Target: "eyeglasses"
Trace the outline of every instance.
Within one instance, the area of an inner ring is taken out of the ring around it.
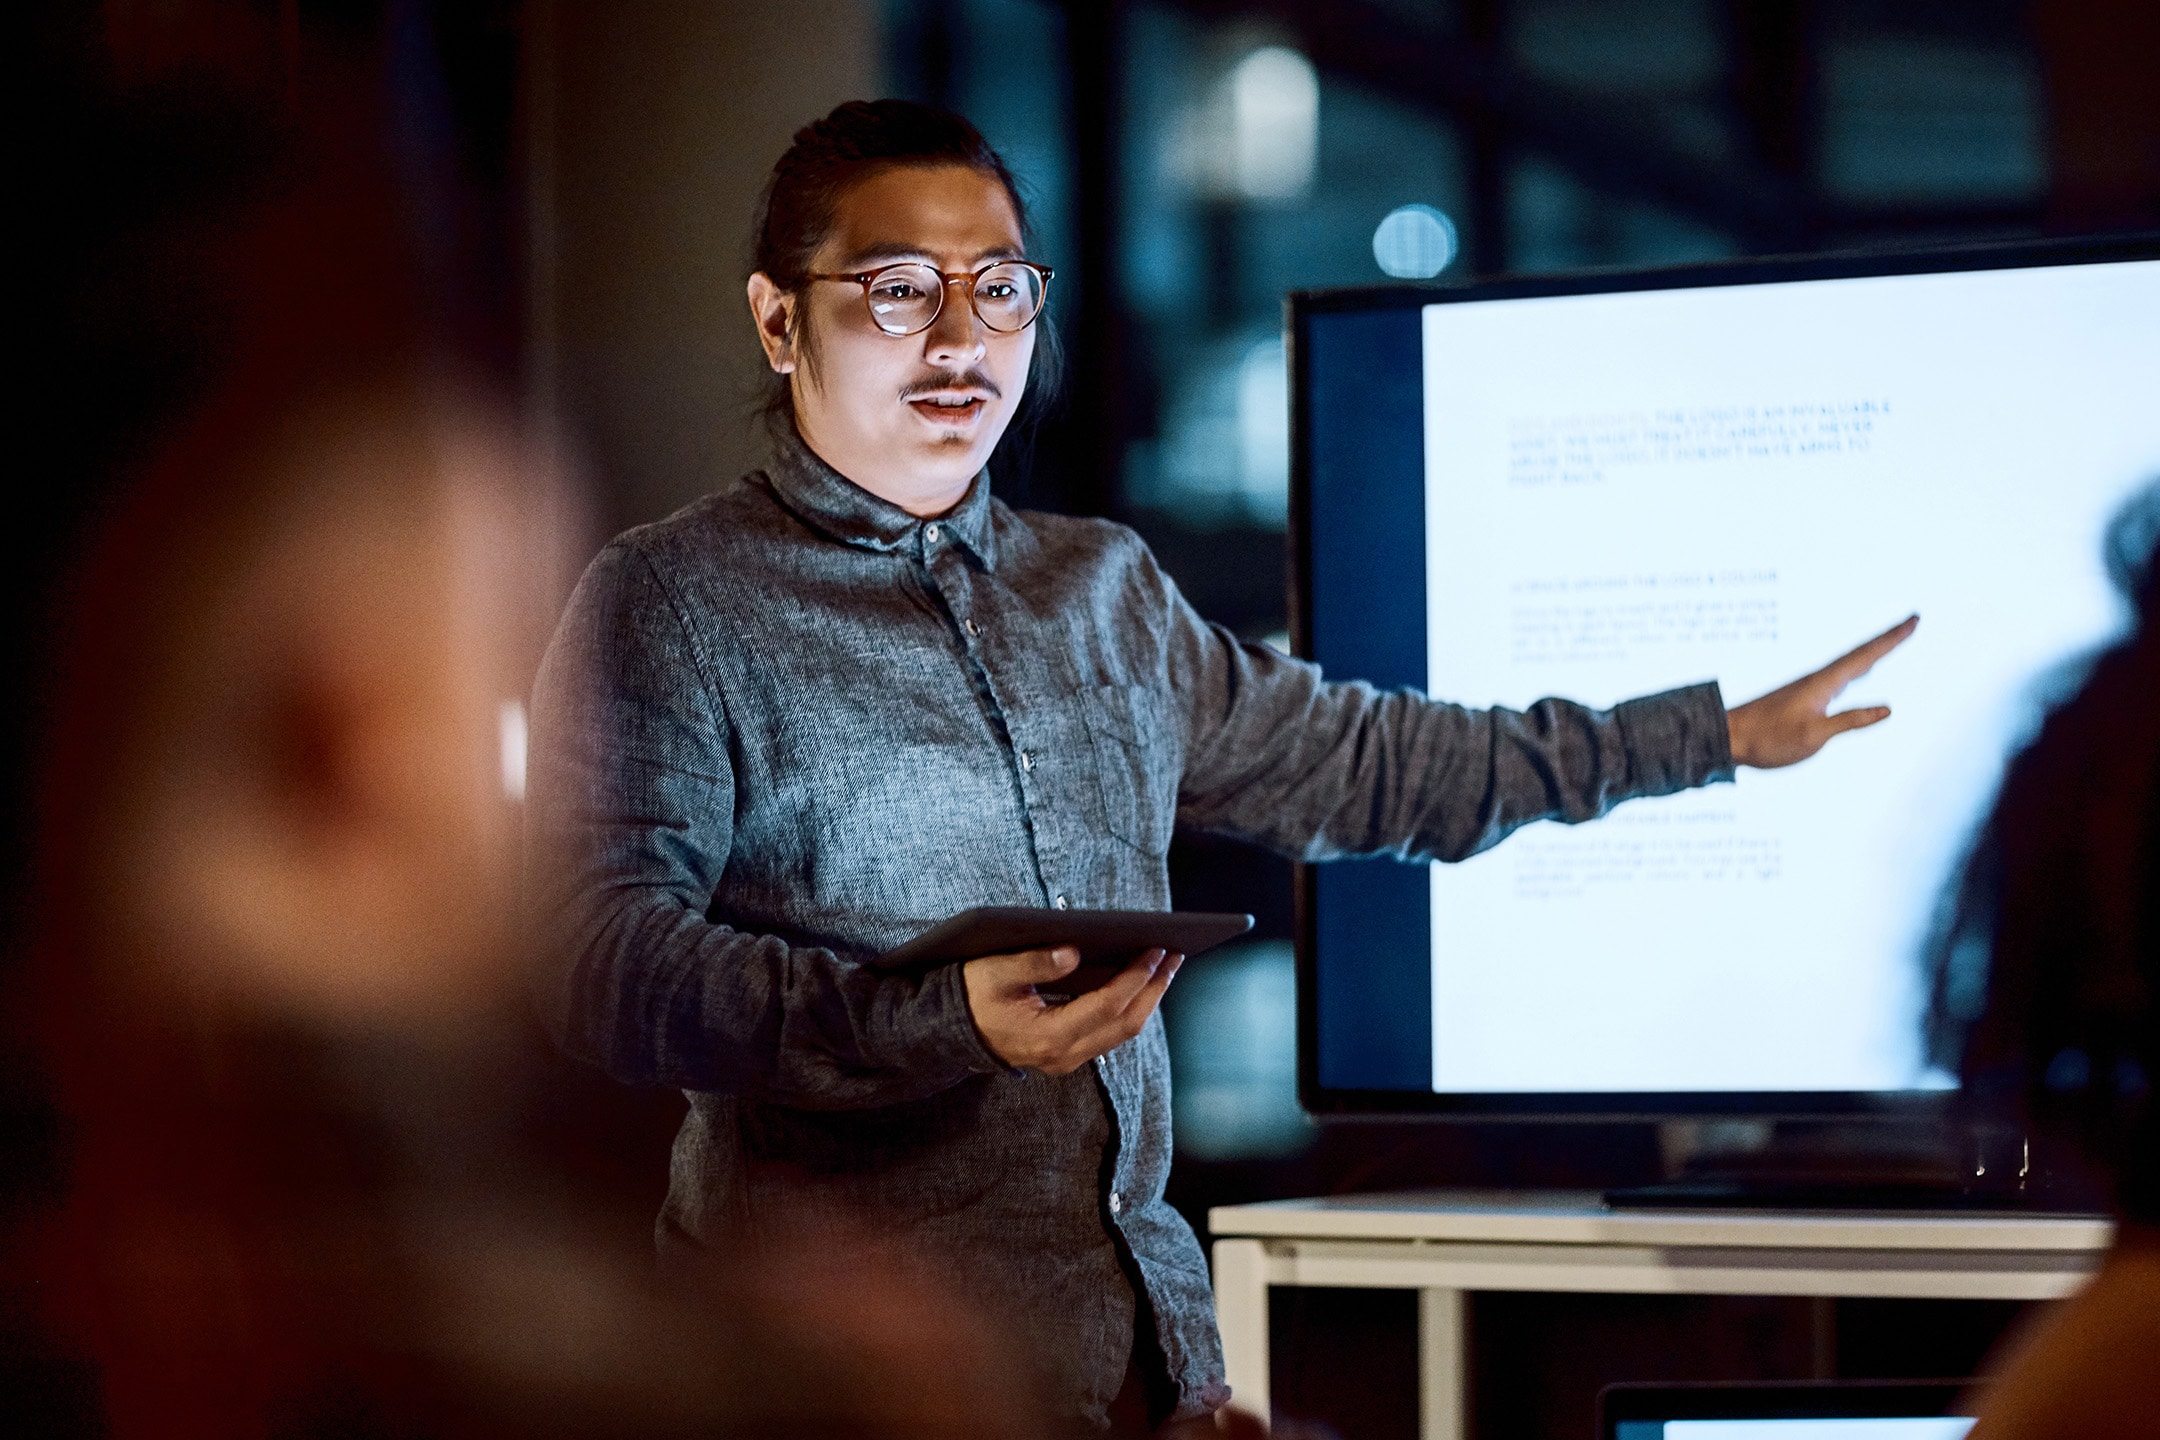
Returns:
[[[1008,260],[990,263],[971,273],[946,274],[927,264],[907,261],[866,272],[845,274],[809,273],[805,279],[861,284],[872,321],[887,335],[902,337],[926,331],[940,315],[948,286],[966,284],[972,309],[985,326],[996,332],[1013,333],[1026,329],[1043,310],[1053,267],[1025,261]]]

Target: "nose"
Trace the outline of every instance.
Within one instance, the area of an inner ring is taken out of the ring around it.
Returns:
[[[946,278],[943,303],[936,318],[925,334],[925,361],[940,367],[971,368],[986,355],[986,332],[973,308],[973,276],[964,274]]]

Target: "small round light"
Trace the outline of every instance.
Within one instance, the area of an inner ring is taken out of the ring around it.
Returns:
[[[1391,211],[1375,230],[1372,243],[1374,256],[1381,270],[1392,277],[1407,279],[1431,279],[1447,267],[1458,251],[1455,226],[1446,214],[1426,204],[1409,204]]]

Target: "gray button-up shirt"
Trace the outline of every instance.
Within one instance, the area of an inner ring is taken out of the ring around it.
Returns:
[[[790,437],[768,470],[608,545],[576,588],[537,685],[529,810],[544,919],[561,954],[549,1000],[565,1046],[623,1080],[681,1087],[690,1096],[660,1227],[663,1245],[752,1243],[765,1222],[848,1218],[933,1261],[956,1291],[1024,1340],[1055,1409],[1099,1425],[1134,1353],[1174,1385],[1181,1416],[1226,1399],[1206,1262],[1189,1227],[1162,1198],[1171,1152],[1168,1057],[1159,1016],[1137,1038],[1064,1078],[1014,1071],[989,1052],[973,1026],[958,966],[914,978],[881,973],[862,961],[961,909],[984,905],[1167,908],[1166,854],[1175,825],[1242,838],[1306,860],[1352,854],[1457,860],[1536,819],[1587,820],[1627,797],[1666,793],[1731,775],[1725,712],[1714,684],[1594,711],[1561,701],[1484,712],[1323,678],[1316,667],[1241,641],[1195,614],[1134,533],[1105,521],[1016,512],[991,498],[983,475],[951,514],[926,523],[858,488]]]

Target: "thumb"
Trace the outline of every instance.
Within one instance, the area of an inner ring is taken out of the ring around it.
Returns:
[[[1011,967],[1006,973],[1014,983],[1028,985],[1037,984],[1061,978],[1076,969],[1080,960],[1080,951],[1072,945],[1016,953],[1008,957]]]
[[[1826,717],[1833,728],[1831,733],[1836,734],[1871,726],[1889,718],[1891,712],[1888,706],[1859,707]]]

